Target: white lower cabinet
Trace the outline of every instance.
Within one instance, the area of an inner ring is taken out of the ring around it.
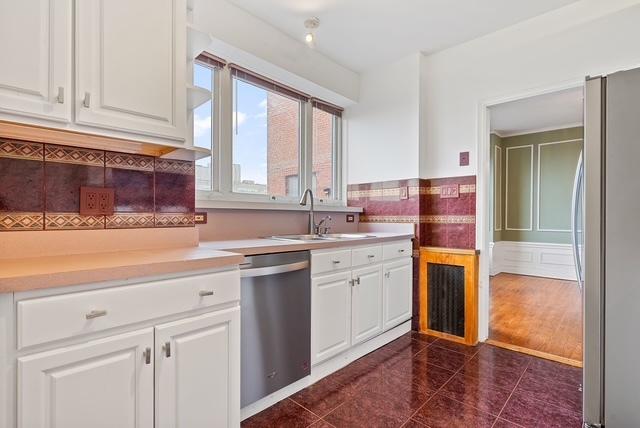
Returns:
[[[311,296],[312,306],[311,323],[312,327],[311,338],[312,365],[338,354],[350,347],[351,331],[351,271],[322,276],[313,277],[311,282],[312,290]]]
[[[412,313],[412,274],[411,241],[405,240],[376,246],[356,247],[352,249],[326,250],[312,251],[311,259],[312,267],[312,332],[311,337],[312,365],[318,364],[347,350],[353,346],[370,339],[411,319]],[[326,261],[340,260],[339,264]]]
[[[383,310],[384,328],[387,329],[395,326],[404,321],[412,316],[412,288],[413,266],[411,257],[394,262],[384,264],[383,299]]]
[[[223,428],[240,426],[240,273],[236,270],[180,277],[162,282],[153,282],[18,299],[16,305],[38,304],[42,311],[16,312],[15,327],[19,335],[30,328],[33,317],[42,317],[58,307],[58,300],[73,302],[76,307],[72,313],[86,324],[101,320],[104,324],[93,329],[92,336],[82,341],[86,331],[79,328],[73,337],[66,335],[45,337],[28,347],[13,350],[16,369],[16,427],[21,428],[154,428]],[[166,284],[171,284],[169,297],[164,293]],[[29,351],[34,345],[43,351]],[[63,317],[71,326],[74,321]],[[154,306],[151,313],[145,306]],[[120,330],[109,333],[108,328]],[[107,337],[94,338],[101,333]]]
[[[232,409],[240,409],[240,393],[239,384],[233,380],[240,378],[240,308],[232,308],[213,313],[160,325],[155,328],[156,392],[156,427],[234,427],[239,425],[238,413]]]
[[[382,265],[373,266],[352,271],[352,345],[359,343],[380,333],[383,331],[382,312],[382,299],[383,295],[382,278]]]
[[[18,358],[18,428],[46,428],[50,427],[83,428],[90,427],[101,428],[153,428],[154,388],[154,362],[152,356],[154,341],[153,329],[149,328],[137,331]]]

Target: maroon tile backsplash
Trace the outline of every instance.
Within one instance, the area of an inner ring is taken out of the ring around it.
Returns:
[[[195,196],[195,169],[194,162],[155,158],[147,156],[4,139],[0,139],[0,231],[33,230],[59,230],[194,226]],[[113,216],[80,216],[79,211],[80,186],[113,187],[115,192],[115,211]]]
[[[471,176],[432,179],[413,179],[349,185],[347,191],[348,205],[362,207],[364,211],[360,218],[361,223],[371,222],[394,223],[415,223],[416,237],[414,244],[414,250],[421,246],[469,249],[475,248],[476,204],[476,176]],[[414,271],[413,298],[413,327],[417,328],[419,306],[419,261],[418,252],[414,251],[413,267]],[[443,185],[458,185],[458,198],[441,198],[440,191]]]

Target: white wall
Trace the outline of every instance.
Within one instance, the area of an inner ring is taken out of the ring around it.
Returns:
[[[193,22],[196,27],[211,34],[216,39],[209,50],[213,53],[225,59],[253,69],[267,76],[309,93],[309,94],[341,106],[346,106],[358,100],[359,82],[358,74],[334,62],[325,56],[307,46],[301,41],[296,40],[270,25],[225,0],[194,0]]]
[[[359,103],[347,109],[346,116],[348,155],[348,184],[418,177],[419,161],[418,157],[419,139],[420,81],[419,77],[421,54],[417,53],[361,75]]]
[[[581,82],[586,75],[597,75],[640,65],[640,0],[584,0],[500,31],[426,57],[422,63],[422,87],[426,122],[420,148],[420,176],[427,178],[476,174],[476,148],[478,137],[478,110],[481,102],[514,96],[571,82]],[[458,151],[471,151],[470,167],[458,167]]]

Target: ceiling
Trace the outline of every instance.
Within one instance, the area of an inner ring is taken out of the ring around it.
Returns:
[[[315,49],[342,65],[352,70],[361,72],[416,52],[431,53],[467,41],[574,2],[577,0],[375,0],[227,0],[291,36],[302,41],[305,35],[304,20],[314,16],[320,18],[320,26],[315,32]]]
[[[516,135],[543,130],[565,128],[571,126],[580,126],[583,122],[583,87],[569,89],[501,104],[490,108],[491,131],[503,136]]]

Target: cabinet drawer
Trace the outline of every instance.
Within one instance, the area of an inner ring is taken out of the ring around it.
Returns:
[[[383,253],[382,246],[379,245],[377,246],[357,247],[352,250],[352,266],[354,267],[378,263],[382,261],[382,257]]]
[[[311,271],[312,275],[327,272],[342,270],[351,267],[351,249],[347,249],[345,250],[335,250],[324,252],[313,252],[311,256]]]
[[[135,323],[169,315],[239,300],[240,296],[240,275],[238,270],[202,275],[192,276],[132,285],[24,300],[17,303],[17,332],[18,348],[25,347]]]
[[[383,246],[383,260],[390,260],[399,258],[404,257],[408,257],[412,256],[412,242],[409,240],[405,241],[401,241],[389,243]]]

